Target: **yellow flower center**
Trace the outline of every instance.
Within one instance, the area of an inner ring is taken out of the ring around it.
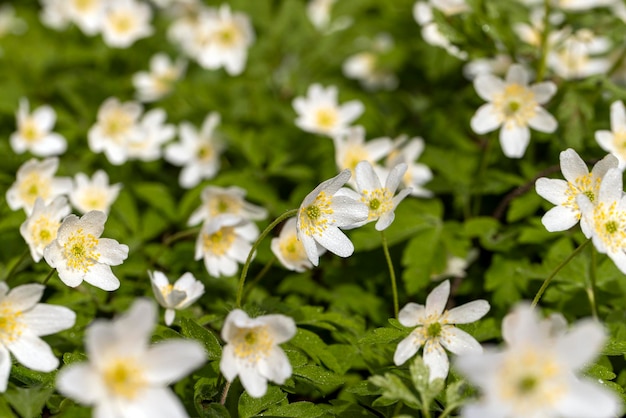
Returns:
[[[593,215],[594,229],[596,234],[603,242],[610,252],[615,252],[626,247],[626,212],[616,210],[617,202],[612,202],[607,208],[604,202],[600,202],[594,209]]]
[[[302,231],[309,236],[316,235],[321,235],[329,225],[329,221],[328,217],[334,213],[333,209],[331,208],[332,196],[328,196],[323,190],[318,195],[314,201],[305,208],[301,209],[299,214],[300,226],[301,231]]]
[[[80,203],[82,211],[87,212],[92,210],[96,210],[105,211],[108,207],[108,194],[103,190],[99,188],[90,188],[84,190],[82,195],[80,199]]]
[[[356,166],[359,162],[364,161],[369,161],[369,155],[367,151],[360,145],[350,145],[346,150],[343,159],[342,164],[342,168],[349,168],[353,175]]]
[[[216,32],[215,37],[216,42],[220,44],[223,48],[231,48],[237,45],[240,41],[241,37],[241,33],[239,29],[232,23],[226,23]]]
[[[50,195],[50,179],[46,177],[43,177],[36,172],[32,172],[22,179],[19,186],[19,194],[23,202],[32,208],[37,197],[41,197],[45,201],[47,201]]]
[[[262,325],[251,328],[239,328],[230,342],[233,345],[235,356],[239,358],[248,360],[249,362],[256,363],[261,359],[268,355],[273,345],[274,341],[270,334],[267,326]]]
[[[147,383],[142,369],[136,364],[136,360],[131,358],[119,358],[112,361],[105,369],[103,375],[104,382],[110,393],[118,397],[129,399],[134,399],[143,389]]]
[[[620,130],[615,132],[613,136],[613,141],[615,152],[621,156],[622,158],[626,159],[626,130]]]
[[[93,0],[73,0],[74,7],[79,11],[82,12],[86,12],[92,9],[96,6],[97,3]]]
[[[48,245],[52,240],[56,238],[58,229],[60,225],[60,222],[52,220],[46,216],[41,216],[31,224],[30,229],[30,234],[33,241],[37,246],[42,248]]]
[[[84,234],[82,228],[79,228],[71,235],[63,245],[63,254],[67,264],[67,267],[72,270],[79,270],[85,272],[89,271],[89,268],[99,261],[100,254],[96,250],[99,240],[91,234]]]
[[[197,151],[197,155],[199,160],[204,161],[208,161],[212,159],[215,153],[214,149],[208,141],[204,141],[199,147]]]
[[[119,12],[117,13],[112,13],[110,16],[110,20],[111,26],[114,30],[116,32],[121,34],[130,32],[135,26],[135,20],[132,15],[128,13]]]
[[[494,97],[493,105],[499,111],[501,120],[506,128],[510,128],[527,125],[529,119],[536,115],[536,108],[538,104],[532,91],[526,87],[516,83],[506,86],[503,92]]]
[[[318,127],[323,130],[329,130],[333,128],[337,124],[338,118],[337,110],[333,108],[321,108],[316,111],[315,117],[315,121]]]
[[[236,237],[234,230],[234,227],[222,227],[221,229],[211,234],[203,234],[203,243],[205,252],[210,252],[217,256],[223,256],[231,247]]]
[[[20,319],[22,312],[14,310],[9,302],[2,302],[0,305],[0,341],[5,344],[15,341],[22,333],[24,326]]]
[[[367,205],[369,209],[368,220],[378,219],[382,215],[393,209],[392,195],[390,191],[385,188],[380,188],[372,191],[364,190],[362,192],[362,196],[361,201]]]
[[[227,194],[220,194],[211,198],[208,202],[209,212],[212,217],[222,214],[239,214],[243,205],[240,199],[239,199]]]
[[[289,261],[293,262],[297,262],[307,259],[306,253],[302,244],[297,238],[296,234],[292,234],[287,237],[281,240],[279,245],[279,249],[284,258]]]
[[[567,199],[563,206],[567,207],[578,212],[580,211],[575,198],[581,193],[586,195],[592,203],[595,203],[596,197],[598,195],[601,181],[600,177],[596,178],[590,173],[585,175],[577,177],[573,183],[569,182],[566,192]],[[580,217],[580,213],[578,213],[578,217]]]
[[[117,142],[121,141],[123,135],[133,126],[133,118],[121,109],[117,108],[108,113],[102,122],[103,131],[106,136]]]
[[[22,136],[25,141],[29,143],[33,143],[37,141],[41,138],[41,133],[33,119],[29,117],[26,120],[20,130]]]

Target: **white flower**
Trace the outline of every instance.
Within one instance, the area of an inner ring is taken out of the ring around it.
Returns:
[[[232,76],[238,75],[244,70],[247,58],[247,52],[255,37],[253,28],[247,15],[239,12],[232,13],[228,4],[224,4],[217,10],[205,14],[207,18],[197,30],[204,31],[203,35],[207,40],[195,57],[203,68],[216,69],[222,67]]]
[[[509,68],[513,63],[512,59],[509,55],[503,54],[499,54],[492,58],[481,58],[472,60],[463,66],[463,73],[466,78],[470,80],[474,80],[478,76],[482,74],[491,74],[499,76],[505,75]]]
[[[454,326],[454,324],[464,324],[474,322],[483,317],[490,309],[489,303],[484,300],[476,300],[454,308],[450,310],[444,311],[450,292],[450,282],[446,280],[433,289],[427,297],[425,306],[414,303],[409,303],[400,310],[398,320],[404,327],[416,327],[409,335],[399,343],[394,355],[394,363],[399,366],[415,355],[422,345],[424,346],[423,355],[424,362],[430,368],[430,380],[441,378],[445,379],[449,370],[449,361],[444,348],[453,353],[459,355],[477,354],[482,352],[482,347],[471,335]]]
[[[280,314],[268,315],[251,318],[243,311],[236,308],[227,315],[221,334],[226,344],[223,349],[220,365],[220,370],[228,382],[232,382],[238,375],[244,388],[250,396],[257,398],[262,396],[266,393],[268,380],[282,385],[292,374],[292,367],[285,353],[278,345],[291,339],[296,334],[296,325],[292,318]]]
[[[422,1],[417,1],[413,7],[413,16],[416,21],[422,28],[421,34],[424,41],[431,45],[440,47],[446,50],[451,55],[463,60],[467,59],[467,52],[460,50],[456,45],[452,44],[448,38],[440,31],[438,26],[434,19],[432,9],[434,7],[438,9],[443,13],[447,15],[452,15],[463,12],[467,9],[467,5],[462,1],[451,1],[431,2],[432,4]]]
[[[337,0],[309,0],[306,7],[306,13],[308,18],[316,29],[326,34],[328,34],[345,29],[353,23],[352,17],[348,16],[341,16],[333,20],[331,19],[332,7]]]
[[[149,272],[153,291],[158,303],[166,309],[165,316],[165,324],[170,327],[175,317],[175,310],[183,309],[191,305],[204,294],[205,289],[203,284],[193,276],[193,274],[188,272],[182,275],[174,284],[170,284],[166,275],[159,271]]]
[[[222,215],[204,223],[196,241],[195,256],[196,260],[204,259],[205,268],[212,277],[231,276],[237,272],[238,263],[244,263],[252,247],[251,243],[259,236],[259,230],[255,224],[234,215]]]
[[[107,173],[102,170],[97,170],[94,174],[91,181],[85,173],[77,173],[75,177],[75,184],[73,190],[69,195],[70,201],[73,207],[83,214],[93,210],[97,210],[108,214],[111,206],[116,199],[122,186],[120,183],[109,185],[109,179]]]
[[[617,3],[616,0],[555,0],[555,6],[564,10],[572,11],[576,12],[581,11],[585,11],[593,8],[609,6],[615,3]]]
[[[137,91],[136,94],[138,100],[144,102],[152,102],[160,99],[170,93],[175,82],[181,78],[185,71],[186,67],[186,62],[180,59],[173,63],[165,53],[159,53],[152,56],[150,60],[150,72],[143,71],[134,74],[132,80],[134,86]]]
[[[128,158],[128,144],[133,140],[141,141],[142,135],[142,131],[138,123],[139,118],[143,110],[142,105],[136,102],[129,102],[121,103],[117,98],[111,97],[106,100],[99,108],[97,118],[97,122],[90,129],[88,133],[88,141],[90,149],[95,153],[104,152],[107,158],[112,164],[119,165],[123,164]]]
[[[56,238],[58,230],[64,217],[70,214],[71,210],[64,196],[57,196],[50,204],[46,205],[40,197],[36,199],[33,211],[20,227],[20,233],[29,246],[32,258],[35,262],[39,262],[43,256],[43,252],[45,247]]]
[[[580,378],[576,375],[590,363],[602,347],[606,337],[601,325],[592,320],[582,320],[565,332],[552,320],[540,320],[532,308],[522,305],[515,309],[513,318],[506,317],[501,328],[507,347],[502,350],[487,350],[483,355],[470,355],[457,358],[455,365],[472,382],[482,390],[483,396],[479,402],[469,404],[464,407],[461,415],[465,418],[579,418],[611,418],[619,415],[620,402],[610,390],[586,378]]]
[[[359,101],[355,100],[347,102],[340,106],[337,99],[338,92],[336,86],[323,87],[319,84],[312,84],[307,91],[307,97],[298,97],[294,99],[292,104],[298,116],[294,122],[298,127],[307,132],[316,133],[326,135],[331,137],[342,133],[364,112],[364,105]]]
[[[539,178],[536,182],[536,190],[539,195],[556,206],[548,211],[542,218],[542,222],[546,229],[551,232],[567,230],[576,224],[579,220],[581,215],[577,199],[578,195],[583,194],[589,197],[592,202],[597,202],[601,181],[609,169],[617,167],[618,163],[616,158],[609,154],[594,166],[590,173],[585,163],[573,149],[568,149],[560,153],[560,166],[565,180],[557,179]]]
[[[158,108],[154,108],[144,114],[138,126],[141,132],[141,136],[132,137],[127,144],[127,152],[128,158],[137,159],[144,161],[154,161],[161,158],[161,146],[175,137],[176,133],[176,129],[174,125],[165,123],[167,116],[166,112],[162,109]]]
[[[348,257],[355,251],[352,243],[344,233],[340,231],[340,227],[348,228],[367,219],[369,211],[365,204],[346,196],[335,196],[336,192],[350,179],[350,170],[344,170],[334,177],[321,183],[310,193],[304,198],[297,215],[297,234],[305,249],[307,256],[313,265],[317,266],[319,262],[319,255],[318,244],[335,254],[342,257]]]
[[[245,200],[246,191],[236,186],[231,186],[226,188],[215,186],[206,186],[201,192],[202,205],[192,213],[187,224],[191,226],[208,221],[218,216],[227,214],[234,215],[246,220],[264,220],[267,216],[267,211],[261,207],[250,203]]]
[[[41,197],[45,204],[48,204],[58,196],[69,193],[72,189],[72,182],[70,178],[64,177],[55,178],[54,175],[56,173],[59,163],[58,157],[50,157],[40,162],[36,159],[31,159],[24,163],[18,170],[16,176],[16,180],[6,193],[6,197],[7,203],[12,210],[17,210],[21,208],[29,215],[32,211],[37,197]]]
[[[392,168],[402,163],[406,164],[407,168],[402,178],[402,184],[406,187],[411,189],[410,195],[418,197],[431,197],[433,193],[422,186],[433,178],[433,174],[429,167],[424,164],[415,162],[423,153],[425,145],[423,139],[419,137],[414,137],[407,142],[407,136],[401,136],[394,141],[394,145],[392,150],[386,158],[385,165],[388,168]]]
[[[68,5],[67,0],[40,0],[42,8],[40,12],[40,19],[44,25],[56,30],[62,30],[66,28],[70,22],[68,11]]]
[[[285,268],[292,271],[301,272],[314,267],[310,261],[306,253],[304,246],[297,236],[296,218],[291,218],[286,221],[279,234],[279,236],[271,240],[271,249],[273,253],[279,260]],[[325,248],[318,246],[317,250],[319,255],[324,254]]]
[[[601,130],[595,132],[595,138],[601,148],[618,158],[620,170],[624,171],[626,167],[626,110],[622,101],[616,101],[612,103],[610,108],[611,116],[610,122],[611,126],[611,130]]]
[[[107,5],[106,12],[103,19],[101,30],[104,41],[108,46],[118,48],[127,48],[133,44],[136,40],[152,35],[153,29],[150,24],[152,13],[150,6],[147,4],[138,2],[135,0],[107,0]]]
[[[384,32],[376,36],[372,43],[370,50],[358,53],[347,58],[342,65],[342,71],[346,77],[355,79],[360,81],[361,85],[367,90],[375,90],[379,89],[392,90],[397,86],[398,82],[397,78],[393,72],[389,69],[384,67],[384,63],[382,63],[382,54],[389,52],[393,47],[393,38]]]
[[[67,3],[66,8],[67,18],[77,25],[84,34],[88,35],[93,35],[99,32],[101,28],[107,4],[107,1],[103,0],[65,0]]]
[[[100,211],[91,211],[79,218],[75,215],[69,215],[63,221],[58,231],[56,239],[49,244],[44,250],[44,258],[51,267],[56,268],[60,279],[68,286],[75,287],[85,281],[104,290],[110,291],[118,289],[121,283],[112,272],[110,266],[121,264],[128,256],[128,246],[118,243],[115,239],[100,238],[107,218],[106,214]]]
[[[0,39],[8,34],[13,34],[17,35],[21,34],[25,32],[27,28],[26,22],[22,19],[16,16],[15,10],[11,4],[7,3],[0,6]],[[3,53],[0,49],[0,55]]]
[[[521,158],[524,154],[530,139],[529,126],[538,131],[550,133],[555,131],[558,125],[556,119],[541,106],[551,98],[557,90],[553,82],[543,82],[528,86],[528,73],[520,64],[514,64],[509,68],[505,81],[495,76],[489,74],[479,75],[474,81],[474,86],[478,95],[489,103],[482,105],[471,119],[471,128],[478,134],[484,134],[495,130],[500,127],[500,142],[504,154],[510,158]]]
[[[220,167],[220,156],[223,150],[224,146],[219,138],[214,132],[216,127],[220,121],[220,114],[213,112],[206,116],[200,131],[198,132],[194,126],[187,122],[181,123],[179,130],[180,142],[168,145],[165,149],[164,157],[169,162],[178,166],[184,166],[180,174],[179,181],[180,185],[185,188],[191,188],[199,184],[201,180],[213,178],[217,173]]]
[[[58,373],[56,385],[60,393],[75,400],[81,404],[94,406],[93,417],[135,418],[140,417],[165,418],[182,418],[188,416],[182,403],[167,386],[187,375],[206,361],[206,353],[199,343],[193,340],[171,339],[150,345],[149,341],[157,319],[156,305],[149,300],[139,299],[134,303],[126,314],[111,321],[98,319],[87,328],[85,342],[89,361],[66,366]]]
[[[390,138],[379,138],[365,141],[365,129],[361,126],[356,126],[347,130],[341,134],[332,138],[335,146],[335,157],[338,170],[349,169],[353,175],[355,168],[360,161],[367,161],[373,164],[390,153],[393,149],[393,143]]]
[[[30,114],[29,107],[29,103],[26,98],[22,98],[19,104],[19,108],[16,115],[17,125],[17,131],[11,134],[10,141],[11,146],[14,151],[19,154],[29,151],[35,155],[44,157],[48,156],[59,155],[65,152],[67,148],[67,142],[65,138],[59,134],[52,132],[56,119],[56,114],[52,107],[46,105],[38,107]]]
[[[606,74],[610,68],[612,64],[611,60],[605,57],[598,57],[597,55],[602,54],[610,50],[611,46],[609,38],[596,36],[588,29],[580,29],[569,36],[554,48],[550,50],[547,59],[548,66],[559,76],[566,79],[575,79],[584,78],[596,74]]]
[[[48,344],[38,337],[49,335],[70,328],[74,325],[76,316],[74,312],[65,307],[53,305],[38,303],[43,295],[45,286],[38,284],[28,284],[15,287],[10,292],[5,282],[0,282],[0,392],[6,391],[12,363],[9,352],[13,355],[19,363],[30,369],[45,372],[50,372],[58,368],[59,362]]]
[[[587,238],[591,238],[598,252],[607,254],[621,271],[626,273],[626,196],[623,192],[622,171],[616,168],[610,168],[601,180],[598,193],[593,201],[586,194],[578,194],[577,201],[582,215],[581,220],[581,229]]]
[[[381,231],[387,228],[393,221],[395,217],[394,211],[397,206],[411,191],[408,187],[395,194],[408,165],[402,163],[397,165],[388,173],[385,183],[385,187],[381,186],[381,181],[371,164],[367,161],[361,161],[356,167],[355,172],[356,192],[346,188],[340,190],[341,194],[350,197],[355,200],[359,200],[367,206],[369,212],[367,220],[353,225],[357,227],[376,220],[375,230]]]

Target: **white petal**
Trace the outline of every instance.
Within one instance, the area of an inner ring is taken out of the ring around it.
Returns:
[[[299,238],[301,243],[302,243],[306,253],[308,259],[314,266],[318,266],[319,262],[319,257],[318,246],[313,238],[305,234],[300,234]]]
[[[332,209],[333,211],[332,218],[337,226],[342,228],[351,226],[357,223],[365,221],[368,217],[369,211],[367,207],[363,202],[354,200],[347,196],[337,196],[335,195],[332,200]]]
[[[273,347],[267,357],[261,359],[258,365],[259,371],[260,374],[269,380],[278,384],[282,384],[292,375],[292,367],[287,357],[282,349],[278,347]]]
[[[57,376],[56,387],[63,395],[70,397],[82,404],[91,406],[107,396],[106,391],[102,383],[101,376],[99,372],[86,363],[82,364],[74,364],[65,367],[60,370]]]
[[[232,345],[227,344],[223,349],[222,355],[220,361],[220,370],[224,377],[227,381],[232,382],[238,374],[239,369],[238,365],[238,361],[234,353],[234,350]]]
[[[560,206],[556,206],[547,212],[546,212],[542,218],[542,223],[548,232],[564,231],[569,229],[579,222],[578,212],[566,207]]]
[[[418,304],[410,302],[406,305],[400,310],[398,315],[398,319],[401,324],[406,327],[414,327],[420,324],[422,324],[425,317],[425,309],[423,305]]]
[[[490,307],[489,303],[485,300],[477,300],[470,302],[454,308],[448,311],[445,315],[446,321],[451,324],[467,324],[476,321],[484,316],[489,311]]]
[[[564,417],[608,418],[618,416],[622,408],[622,403],[610,389],[603,387],[599,384],[593,383],[587,379],[579,380],[572,379],[569,383],[568,391],[563,399],[555,405],[555,412]]]
[[[555,84],[551,82],[543,82],[532,85],[529,89],[535,94],[535,99],[538,104],[544,104],[548,102],[555,93],[556,93],[557,89]]]
[[[160,342],[151,346],[148,351],[141,359],[142,364],[146,367],[145,372],[145,376],[150,383],[157,385],[168,385],[180,379],[199,367],[206,361],[206,354],[204,348],[197,342],[193,340],[172,340]]]
[[[439,317],[443,312],[447,303],[450,291],[450,284],[449,280],[445,280],[431,291],[426,300],[425,309],[425,315],[428,317],[432,316]]]
[[[446,353],[439,343],[430,340],[426,342],[423,355],[424,363],[429,367],[430,371],[429,381],[432,381],[437,378],[441,378],[445,379],[447,377],[449,369],[449,361]]]
[[[84,276],[84,280],[92,285],[97,287],[103,290],[109,291],[113,291],[118,289],[120,285],[119,279],[113,274],[109,265],[97,263],[91,267],[88,273]]]
[[[41,298],[45,289],[45,286],[40,284],[25,284],[11,289],[6,298],[10,303],[13,310],[20,311],[28,310],[37,304]]]
[[[608,152],[614,152],[615,148],[614,143],[614,134],[610,131],[604,130],[594,132],[596,141],[600,146],[604,150]]]
[[[382,188],[381,187],[380,181],[373,168],[369,161],[360,161],[355,168],[355,180],[358,186],[358,190],[362,192],[363,190],[371,191]]]
[[[504,155],[510,158],[522,158],[530,141],[530,133],[527,126],[521,126],[507,127],[505,124],[501,130],[499,136],[501,145]]]
[[[600,200],[610,205],[615,201],[620,201],[623,195],[623,173],[617,168],[613,168],[608,170],[608,171],[603,178],[599,189]]]
[[[476,112],[472,118],[470,122],[471,129],[478,134],[484,134],[496,130],[501,124],[501,120],[493,105],[491,103],[487,103],[478,108]]]
[[[606,334],[602,326],[598,323],[591,320],[581,320],[574,324],[565,335],[560,336],[556,344],[556,349],[561,360],[573,369],[579,370],[591,362],[598,354],[606,339]]]
[[[587,166],[578,154],[574,150],[570,148],[560,153],[560,165],[562,173],[566,180],[570,183],[575,183],[576,179],[581,176],[587,175],[589,171]]]
[[[593,176],[602,178],[607,173],[609,169],[613,168],[617,168],[619,163],[618,159],[613,155],[609,154],[596,163],[592,169]]]
[[[257,319],[268,326],[275,344],[279,344],[290,340],[296,333],[297,329],[294,320],[287,316],[279,314],[275,314],[271,315],[265,315]]]
[[[611,129],[613,132],[617,132],[621,130],[626,130],[626,110],[622,101],[617,101],[612,103],[610,108],[611,118],[610,117],[611,123]]]
[[[9,351],[5,347],[4,345],[0,344],[0,393],[5,392],[7,388],[12,362]]]
[[[20,363],[26,367],[37,371],[50,372],[58,367],[59,361],[54,355],[49,345],[40,338],[29,332],[23,332],[21,336],[7,345],[7,347]]]
[[[174,309],[167,308],[169,309],[166,309],[164,317],[164,321],[167,326],[170,326],[173,322],[175,318],[176,312]]]
[[[482,353],[482,347],[472,336],[464,331],[452,326],[447,326],[442,329],[442,335],[439,341],[442,346],[449,351],[457,355],[478,354]]]
[[[121,244],[117,241],[113,239],[101,238],[98,243],[97,247],[97,251],[101,252],[98,261],[101,263],[115,266],[121,264],[128,256],[129,248],[126,244]]]
[[[559,205],[565,203],[568,197],[567,197],[566,193],[569,187],[568,183],[561,179],[550,179],[542,177],[538,179],[535,184],[535,188],[538,195],[555,205]]]
[[[241,370],[239,375],[241,383],[250,396],[256,398],[262,397],[266,393],[267,389],[267,379],[261,375],[256,367],[246,367],[245,369]]]
[[[482,74],[477,77],[474,81],[474,87],[478,95],[483,99],[490,102],[493,100],[494,96],[504,91],[505,87],[503,80],[493,75],[489,74]]]
[[[147,387],[133,401],[125,404],[123,410],[123,417],[132,418],[140,417],[144,418],[151,417],[184,418],[189,417],[179,398],[168,388],[160,387]]]
[[[315,240],[322,246],[331,252],[341,257],[348,257],[354,253],[354,246],[347,236],[336,227],[331,226],[326,229],[322,235],[316,235]],[[316,265],[312,259],[311,262]]]
[[[397,366],[404,364],[407,360],[415,355],[421,346],[418,339],[416,340],[415,336],[412,334],[402,340],[398,345],[394,354],[394,364]]]
[[[55,333],[72,327],[75,323],[76,315],[73,311],[63,306],[59,306],[46,304],[37,304],[35,307],[23,313],[22,320],[27,326],[30,332],[39,336],[43,336]]]
[[[532,128],[538,131],[547,133],[551,133],[555,131],[558,127],[558,123],[556,119],[549,113],[543,108],[540,107],[536,109],[536,113],[533,117],[528,120],[528,125]]]
[[[510,66],[507,72],[506,79],[506,84],[513,84],[515,83],[525,87],[528,83],[528,73],[522,65],[518,64],[514,64]]]

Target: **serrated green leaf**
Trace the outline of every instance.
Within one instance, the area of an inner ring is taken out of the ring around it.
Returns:
[[[371,376],[368,380],[375,385],[379,387],[383,390],[382,397],[394,403],[398,401],[402,401],[417,408],[419,407],[420,403],[415,395],[402,381],[398,376],[387,372],[384,376],[377,375]]]
[[[612,356],[617,356],[626,354],[626,341],[620,340],[610,339],[609,341],[602,350],[600,354]]]
[[[369,331],[357,342],[360,344],[385,344],[398,341],[399,340],[406,337],[410,331],[410,329],[402,330],[395,328],[390,328],[387,327],[383,328],[377,328]]]
[[[213,332],[199,325],[193,320],[186,318],[181,318],[181,329],[182,333],[185,337],[193,339],[203,344],[207,353],[208,360],[216,360],[221,358],[222,347],[218,338]]]
[[[271,407],[284,401],[287,399],[287,394],[281,391],[278,387],[269,385],[265,395],[259,398],[252,398],[246,391],[240,396],[238,404],[238,412],[240,418],[247,418],[255,416]]]

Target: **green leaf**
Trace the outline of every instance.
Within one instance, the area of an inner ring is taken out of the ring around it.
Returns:
[[[4,418],[16,418],[16,416],[11,409],[5,397],[0,397],[0,416]]]
[[[309,383],[323,394],[329,393],[335,390],[340,386],[345,383],[345,379],[341,376],[327,370],[320,366],[310,365],[307,365],[293,369],[293,376],[304,380]]]
[[[270,385],[265,395],[259,398],[252,398],[246,391],[240,396],[238,404],[238,412],[240,418],[247,418],[255,416],[272,406],[281,403],[287,399],[287,394],[281,391],[278,387]]]
[[[181,318],[181,329],[182,333],[185,337],[193,339],[203,344],[206,350],[208,356],[208,360],[216,360],[221,358],[222,347],[218,338],[213,332],[199,325],[193,320],[186,318]]]
[[[440,241],[442,230],[442,225],[438,223],[415,234],[406,247],[402,257],[402,265],[406,267],[402,274],[402,278],[404,283],[407,294],[414,295],[419,291],[427,287],[431,276],[435,269],[432,267],[436,265],[436,257],[445,257],[445,252],[441,251]]]
[[[322,363],[334,372],[341,372],[342,367],[332,353],[328,351],[328,347],[318,335],[305,329],[298,328],[296,335],[289,341],[290,344],[302,350],[314,360],[318,364]]]
[[[612,380],[617,376],[612,370],[605,366],[597,364],[593,364],[593,365],[586,369],[585,372],[586,375],[593,378],[605,380]]]
[[[604,348],[602,349],[601,354],[606,355],[613,356],[617,356],[626,354],[626,341],[622,340],[616,340],[611,338]]]
[[[382,398],[393,402],[402,401],[415,408],[419,408],[420,403],[415,395],[403,382],[398,376],[387,372],[384,376],[377,375],[371,376],[368,380],[375,385],[383,389]]]
[[[542,202],[542,199],[533,189],[520,196],[516,197],[510,204],[507,214],[507,222],[515,222],[527,218],[536,213]]]
[[[33,387],[29,388],[15,388],[7,390],[4,394],[5,398],[9,403],[18,413],[23,418],[32,418],[41,416],[43,408],[50,395],[54,392],[54,388]]]
[[[263,415],[267,416],[288,417],[311,418],[319,417],[324,415],[325,411],[310,402],[296,402],[288,404],[275,406],[267,410]]]
[[[394,328],[385,327],[383,328],[377,328],[369,331],[357,342],[360,344],[385,344],[395,342],[401,339],[406,337],[410,331],[409,329],[403,330],[398,329]]]
[[[168,217],[171,220],[176,220],[177,216],[176,205],[170,193],[170,190],[164,185],[160,183],[144,182],[138,183],[132,185],[134,191],[140,199],[144,201],[161,213]]]

